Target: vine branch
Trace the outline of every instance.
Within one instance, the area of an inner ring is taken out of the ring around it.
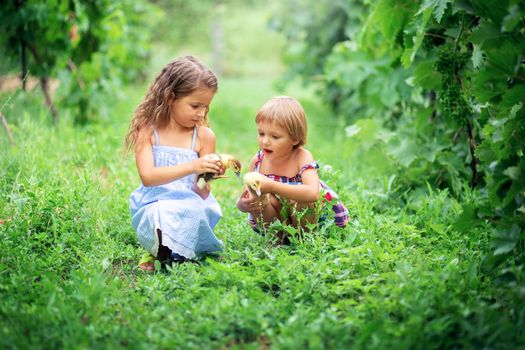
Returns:
[[[56,109],[52,101],[51,96],[49,92],[49,77],[45,76],[40,77],[40,85],[44,95],[46,104],[50,111],[51,111],[53,124],[56,125],[58,121],[58,114]],[[32,45],[28,45],[29,48],[34,57],[35,61],[38,65],[43,66],[40,56],[36,47]]]
[[[3,126],[6,131],[9,140],[11,145],[14,146],[15,144],[14,139],[6,119],[2,112],[0,112],[0,120]]]
[[[469,120],[467,123],[467,134],[469,142],[469,147],[471,155],[471,159],[470,166],[472,173],[472,177],[470,185],[471,185],[471,188],[475,188],[477,186],[478,182],[478,177],[477,166],[479,162],[475,155],[475,153],[477,146],[473,133],[473,128],[472,124]]]

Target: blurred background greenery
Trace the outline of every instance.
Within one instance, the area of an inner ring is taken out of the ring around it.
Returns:
[[[114,1],[29,0],[1,2],[0,11],[0,114],[0,195],[0,348],[317,348],[519,348],[524,341],[525,260],[525,162],[524,5],[519,0],[377,0],[292,0]],[[142,251],[129,222],[128,195],[139,183],[132,154],[123,152],[123,139],[134,110],[158,71],[170,60],[184,54],[195,54],[219,75],[219,91],[211,105],[210,119],[217,136],[217,151],[235,154],[246,164],[257,150],[254,116],[259,106],[271,96],[285,93],[301,100],[309,119],[309,148],[321,165],[330,165],[333,170],[320,173],[340,194],[352,213],[352,224],[341,232],[329,226],[293,240],[290,247],[273,248],[269,239],[252,234],[243,214],[234,208],[241,182],[229,177],[213,187],[225,214],[215,232],[226,243],[222,261],[207,259],[146,277],[134,268]]]

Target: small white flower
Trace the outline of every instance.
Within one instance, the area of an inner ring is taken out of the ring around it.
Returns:
[[[333,168],[332,167],[331,165],[323,165],[323,171],[327,173],[331,173]]]

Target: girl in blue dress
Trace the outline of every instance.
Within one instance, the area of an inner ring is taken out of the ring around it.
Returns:
[[[127,147],[134,150],[138,172],[142,183],[130,196],[130,209],[133,226],[143,247],[153,256],[162,261],[170,260],[181,261],[194,258],[200,254],[211,253],[221,251],[223,243],[214,235],[213,230],[222,215],[220,206],[210,192],[209,184],[202,189],[195,185],[197,175],[204,173],[223,173],[219,159],[215,154],[216,136],[208,126],[207,113],[218,86],[215,74],[192,56],[185,56],[175,60],[164,67],[149,89],[143,102],[137,107],[126,138]],[[146,256],[138,266],[142,269],[148,271],[154,270],[154,259]]]

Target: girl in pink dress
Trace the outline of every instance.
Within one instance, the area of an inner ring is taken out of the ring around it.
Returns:
[[[321,196],[324,206],[332,210],[335,226],[344,227],[349,221],[349,212],[333,190],[320,180],[317,172],[318,166],[309,150],[303,147],[307,138],[307,124],[304,109],[298,101],[288,96],[279,96],[271,99],[264,104],[258,112],[256,116],[259,150],[252,160],[249,166],[249,171],[259,172],[264,175],[260,192],[269,194],[269,200],[261,202],[261,198],[245,188],[242,193],[237,203],[238,210],[249,213],[249,222],[256,231],[267,226],[277,219],[284,223],[296,226],[305,224],[314,220],[324,220],[327,215],[315,218],[311,215],[306,215],[303,222],[298,222],[293,212],[287,217],[282,217],[281,212],[284,203],[288,203],[298,211],[308,208],[312,208]]]

